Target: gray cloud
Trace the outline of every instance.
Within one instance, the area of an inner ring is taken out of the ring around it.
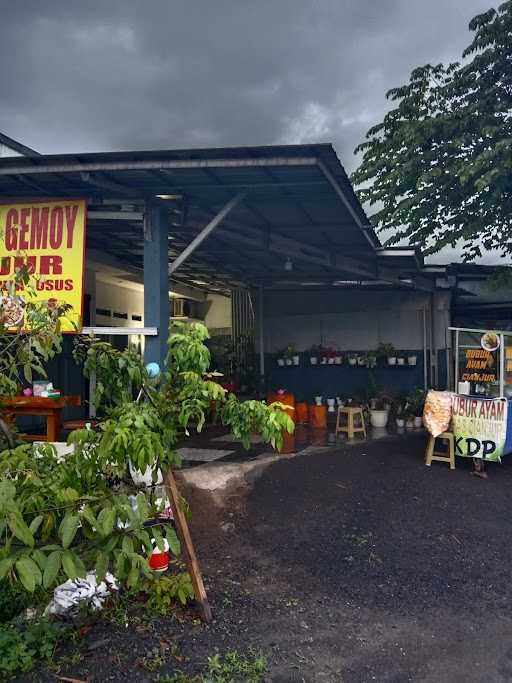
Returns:
[[[252,0],[21,0],[3,0],[0,27],[0,130],[43,153],[331,141],[348,172],[358,163],[352,152],[372,124],[380,120],[388,108],[384,92],[407,80],[410,72],[417,64],[456,61],[471,38],[466,25],[474,15],[489,8],[491,0]],[[446,252],[447,260],[458,252]]]
[[[43,152],[190,146],[269,144],[281,142],[333,141],[347,170],[354,168],[353,150],[367,129],[386,112],[385,90],[406,80],[411,69],[420,63],[455,60],[469,41],[467,23],[473,15],[488,8],[490,0],[325,0],[314,2],[310,0],[138,0],[28,1],[4,0],[0,28],[0,87],[3,94],[0,112],[0,129]]]

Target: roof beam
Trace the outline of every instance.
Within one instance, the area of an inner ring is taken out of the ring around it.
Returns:
[[[247,193],[239,193],[225,204],[220,210],[209,222],[184,250],[169,266],[169,275],[171,275],[186,261],[209,235],[224,219],[245,197]]]
[[[52,173],[79,173],[83,172],[145,170],[220,168],[246,168],[253,167],[260,168],[276,166],[281,167],[293,167],[314,166],[318,163],[316,157],[268,157],[270,158],[238,159],[221,159],[155,160],[146,160],[119,162],[101,162],[67,163],[57,162],[29,166],[25,165],[13,166],[1,165],[0,170],[0,175],[6,175],[21,174],[26,175]]]

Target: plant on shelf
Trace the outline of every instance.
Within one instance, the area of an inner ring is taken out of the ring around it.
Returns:
[[[381,343],[377,348],[375,353],[376,357],[384,363],[386,363],[389,365],[396,365],[396,351],[394,347],[391,343]]]
[[[310,364],[313,365],[318,365],[319,361],[320,357],[321,359],[322,350],[321,346],[317,345],[313,345],[309,351]]]
[[[343,354],[341,350],[340,349],[336,349],[335,354],[335,364],[337,365],[341,365],[343,362]]]
[[[356,366],[357,364],[357,354],[356,354],[353,352],[349,352],[348,355],[348,364],[351,366]]]
[[[369,352],[365,354],[365,364],[367,368],[372,369],[376,367],[377,363],[377,357],[375,352],[371,351],[369,351]]]
[[[154,483],[159,472],[180,464],[176,444],[192,430],[201,431],[213,401],[222,421],[249,448],[251,433],[258,433],[277,450],[283,445],[283,432],[293,432],[293,422],[279,402],[269,405],[262,401],[240,401],[210,378],[210,355],[205,343],[209,333],[202,324],[173,323],[170,329],[166,362],[158,378],[149,380],[140,359],[138,369],[140,381],[123,388],[118,386],[116,375],[121,375],[129,360],[128,352],[120,352],[91,337],[80,342],[88,346],[85,356],[88,360],[107,355],[109,360],[91,361],[84,369],[85,375],[94,368],[105,388],[100,408],[106,416],[96,430],[85,429],[72,432],[69,439],[75,450],[63,460],[58,460],[52,445],[38,447],[37,458],[32,444],[26,444],[0,452],[0,523],[3,543],[0,549],[0,582],[7,581],[32,593],[39,587],[49,590],[67,578],[74,578],[94,569],[100,581],[109,570],[127,587],[136,587],[143,576],[152,576],[147,559],[153,550],[152,537],[161,551],[164,547],[164,532],[174,558],[180,555],[180,546],[173,527],[165,521],[147,531],[144,524],[157,516],[160,509],[152,485],[132,496],[134,489],[129,473],[130,463],[139,472],[152,471]],[[138,402],[133,396],[138,394],[143,382],[147,401]]]

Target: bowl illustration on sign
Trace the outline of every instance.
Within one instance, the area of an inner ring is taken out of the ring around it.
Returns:
[[[6,327],[14,327],[19,325],[22,323],[24,315],[24,305],[22,300],[18,297],[13,297],[8,295],[0,296],[0,324]]]
[[[481,339],[481,345],[483,349],[490,352],[494,351],[498,348],[500,344],[500,340],[498,335],[494,332],[486,332]]]

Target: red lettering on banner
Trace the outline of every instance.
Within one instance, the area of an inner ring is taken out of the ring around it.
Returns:
[[[72,279],[67,279],[65,282],[65,290],[68,291],[72,291],[74,288],[74,284]]]
[[[59,249],[62,243],[63,227],[63,220],[64,216],[62,207],[54,207],[50,215],[49,240],[50,247],[53,249]]]
[[[78,209],[78,205],[72,205],[70,206],[66,206],[65,209],[67,228],[67,248],[72,248],[73,244],[73,240],[74,230]]]
[[[0,259],[0,276],[6,276],[9,274],[10,270],[10,261],[11,261],[10,257],[4,257]]]
[[[29,273],[34,274],[36,270],[36,256],[28,256],[27,258],[21,257],[14,257],[14,271],[21,269],[26,265]]]
[[[17,250],[17,231],[16,227],[18,223],[18,211],[12,207],[7,213],[6,219],[5,242],[6,250],[9,251]]]
[[[30,208],[23,208],[20,212],[20,217],[18,237],[18,249],[25,250],[29,248],[29,242],[27,236],[30,226],[28,220],[28,218],[31,212]]]
[[[31,225],[30,249],[46,249],[48,240],[49,207],[44,207],[40,209],[38,208],[32,208]]]
[[[51,274],[58,275],[62,274],[62,257],[57,255],[42,255],[40,258],[40,266],[39,273],[42,275],[47,275]]]

